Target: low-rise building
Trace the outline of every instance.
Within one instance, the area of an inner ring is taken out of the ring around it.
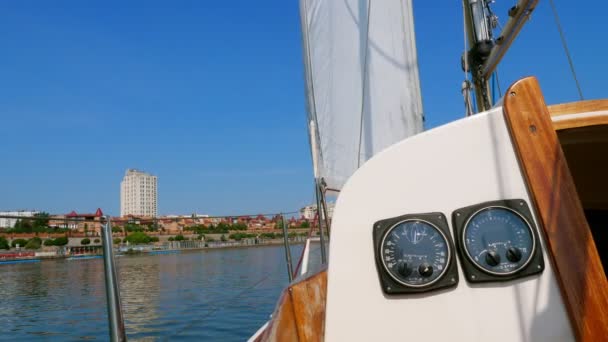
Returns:
[[[88,236],[100,236],[101,234],[102,221],[101,221],[103,214],[99,207],[95,213],[78,213],[75,211],[71,211],[70,213],[62,215],[53,215],[48,224],[50,227],[67,228],[76,232],[82,233]]]

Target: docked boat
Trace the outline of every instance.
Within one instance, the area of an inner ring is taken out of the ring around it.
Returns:
[[[537,0],[520,0],[509,12],[509,19],[501,32],[495,35],[490,0],[462,0],[468,47],[461,60],[468,76],[462,86],[466,115],[460,120],[424,132],[411,1],[300,0],[309,125],[319,217],[321,268],[309,267],[310,243],[292,281],[280,297],[270,320],[251,337],[250,341],[376,341],[397,340],[420,341],[603,341],[608,337],[608,288],[606,273],[608,258],[608,99],[546,105],[539,82],[533,77],[522,78],[510,86],[501,100],[493,101],[489,81],[496,67],[536,6]],[[326,196],[337,196],[331,224],[324,209]]]

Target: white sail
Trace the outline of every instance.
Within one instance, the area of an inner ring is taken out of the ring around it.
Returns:
[[[356,169],[375,154],[394,143],[423,130],[423,116],[411,0],[300,0],[306,80],[307,104],[312,152],[316,177],[324,177],[328,188],[339,190]]]

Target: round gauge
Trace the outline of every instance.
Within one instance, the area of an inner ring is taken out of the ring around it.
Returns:
[[[391,277],[400,284],[411,287],[422,287],[430,285],[440,279],[448,267],[451,256],[451,251],[445,235],[438,227],[426,221],[414,219],[400,222],[387,230],[380,245],[380,253],[383,266]]]
[[[464,248],[467,256],[477,267],[486,272],[495,275],[510,275],[524,268],[532,258],[536,243],[530,224],[519,214],[515,211],[504,207],[492,206],[477,211],[466,222],[463,233]]]

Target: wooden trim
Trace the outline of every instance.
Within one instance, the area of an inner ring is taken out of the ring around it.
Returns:
[[[583,113],[587,112],[604,111],[608,110],[608,99],[602,99],[600,100],[589,100],[572,102],[552,105],[547,106],[548,110],[552,117],[562,115]]]
[[[608,335],[608,285],[598,253],[571,175],[536,78],[525,78],[512,85],[507,92],[504,103],[504,114],[528,189],[536,210],[539,223],[545,234],[548,250],[554,266],[561,292],[576,339],[584,341],[603,341]]]
[[[593,100],[581,101],[559,104],[548,106],[548,110],[553,120],[553,125],[555,130],[564,130],[572,128],[584,127],[598,125],[608,125],[608,100],[604,99],[602,100]]]
[[[326,297],[327,281],[327,270],[325,269],[310,277],[293,284],[288,287],[283,293],[276,308],[269,325],[256,341],[324,341],[324,332]]]

